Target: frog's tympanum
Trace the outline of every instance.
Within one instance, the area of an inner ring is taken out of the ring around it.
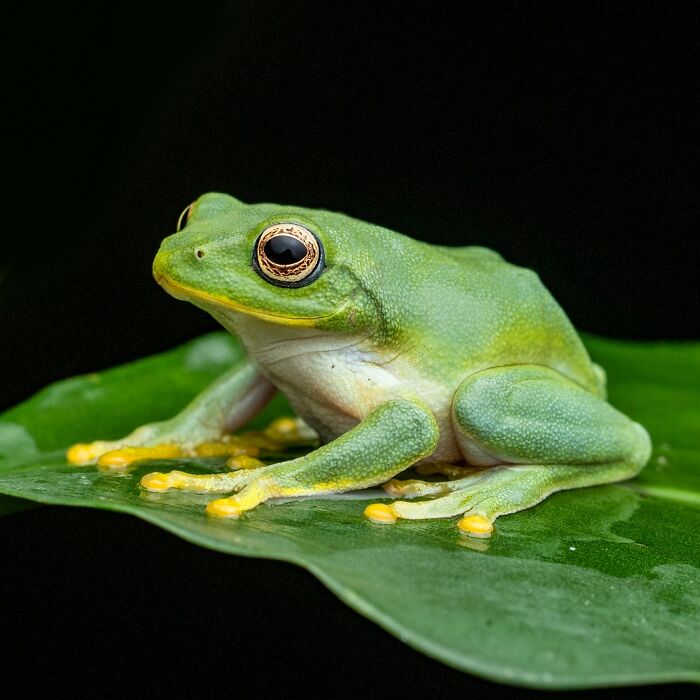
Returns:
[[[152,268],[156,280],[173,296],[201,307],[242,340],[248,355],[172,419],[140,427],[122,440],[73,446],[68,453],[69,462],[117,468],[135,460],[203,455],[229,455],[229,471],[199,476],[181,471],[146,474],[140,486],[149,491],[182,490],[219,495],[206,506],[209,515],[234,518],[272,498],[331,494],[380,485],[395,501],[368,505],[363,514],[375,522],[460,516],[458,528],[471,536],[490,536],[496,517],[529,508],[556,491],[625,480],[637,474],[650,457],[648,432],[606,402],[605,372],[592,361],[567,317],[533,272],[510,264],[488,248],[434,246],[339,213],[273,204],[247,205],[224,194],[205,194],[184,212],[176,233],[163,241]],[[285,394],[301,420],[280,421],[245,442],[231,435],[264,406],[277,389]],[[310,439],[321,441],[307,454],[268,465],[255,458]],[[429,479],[393,479],[408,468]]]

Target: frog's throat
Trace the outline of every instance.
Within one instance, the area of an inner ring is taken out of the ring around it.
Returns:
[[[329,318],[339,312],[324,315],[303,317],[292,317],[261,310],[240,303],[231,299],[188,287],[175,282],[162,275],[155,275],[156,281],[172,296],[178,299],[193,302],[199,301],[208,306],[214,306],[218,308],[245,314],[266,321],[281,325],[297,327],[314,327],[319,320]]]

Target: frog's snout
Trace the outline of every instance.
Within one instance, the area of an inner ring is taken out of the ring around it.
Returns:
[[[158,284],[162,284],[162,282],[167,276],[168,261],[169,255],[160,249],[153,260],[152,269],[152,273],[154,278]]]
[[[153,276],[159,284],[178,278],[178,271],[189,269],[193,270],[206,258],[208,251],[206,245],[201,243],[188,247],[182,247],[175,249],[165,249],[161,248],[155,256],[152,267]]]

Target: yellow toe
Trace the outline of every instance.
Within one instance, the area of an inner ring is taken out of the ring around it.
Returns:
[[[130,450],[113,450],[102,455],[97,462],[100,467],[115,469],[120,469],[128,466],[133,460],[133,458],[130,454]]]
[[[315,442],[315,433],[298,419],[286,416],[288,417],[281,417],[273,421],[263,432],[265,436],[274,441],[282,443],[282,445],[290,446],[296,444],[311,444]]]
[[[289,442],[293,442],[299,438],[299,434],[297,422],[293,417],[280,417],[272,422],[263,432],[269,438],[280,441],[284,443]]]
[[[92,458],[89,444],[80,443],[72,446],[66,452],[67,461],[71,464],[79,465],[88,463]]]
[[[95,461],[104,450],[104,443],[100,442],[95,442],[91,443],[79,443],[72,446],[67,450],[66,456],[68,463],[75,465],[84,465]]]
[[[231,457],[226,463],[226,466],[232,470],[247,469],[254,469],[265,465],[261,460],[260,460],[248,455],[239,455]]]
[[[147,490],[153,492],[162,492],[168,490],[170,487],[170,480],[167,474],[155,472],[143,476],[140,481],[140,485]]]
[[[490,537],[493,531],[493,524],[486,517],[479,515],[470,515],[462,518],[458,523],[459,530],[463,533],[473,537],[486,538]]]
[[[396,522],[397,518],[397,514],[391,505],[379,503],[375,503],[366,507],[363,514],[370,520],[376,523],[385,524],[392,524]]]
[[[180,446],[172,444],[164,444],[151,447],[127,447],[117,450],[107,452],[98,459],[98,466],[109,469],[117,470],[125,468],[135,461],[150,459],[173,459],[184,456],[185,452]]]
[[[242,512],[235,498],[222,498],[211,501],[206,508],[206,514],[213,516],[227,518],[238,518]]]

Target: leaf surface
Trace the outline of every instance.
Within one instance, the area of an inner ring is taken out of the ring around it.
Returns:
[[[137,487],[140,476],[148,471],[184,468],[190,471],[211,471],[213,464],[200,461],[151,462],[124,476],[105,475],[94,468],[66,467],[63,449],[72,442],[120,436],[141,423],[170,416],[241,355],[240,344],[224,333],[204,337],[175,350],[101,373],[58,382],[0,417],[0,492],[16,498],[0,498],[0,514],[21,508],[24,500],[126,511],[197,544],[233,554],[287,560],[309,569],[345,602],[414,647],[457,668],[506,683],[545,688],[571,688],[676,681],[700,681],[700,344],[644,344],[585,338],[592,355],[608,371],[611,402],[650,430],[654,444],[652,460],[636,481],[558,494],[531,510],[498,519],[495,535],[488,541],[459,536],[454,520],[402,521],[393,526],[376,525],[361,518],[366,501],[380,494],[364,492],[328,499],[292,499],[260,506],[236,522],[207,518],[202,511],[207,497],[179,494],[145,494]],[[258,426],[290,410],[281,396],[255,421]]]

